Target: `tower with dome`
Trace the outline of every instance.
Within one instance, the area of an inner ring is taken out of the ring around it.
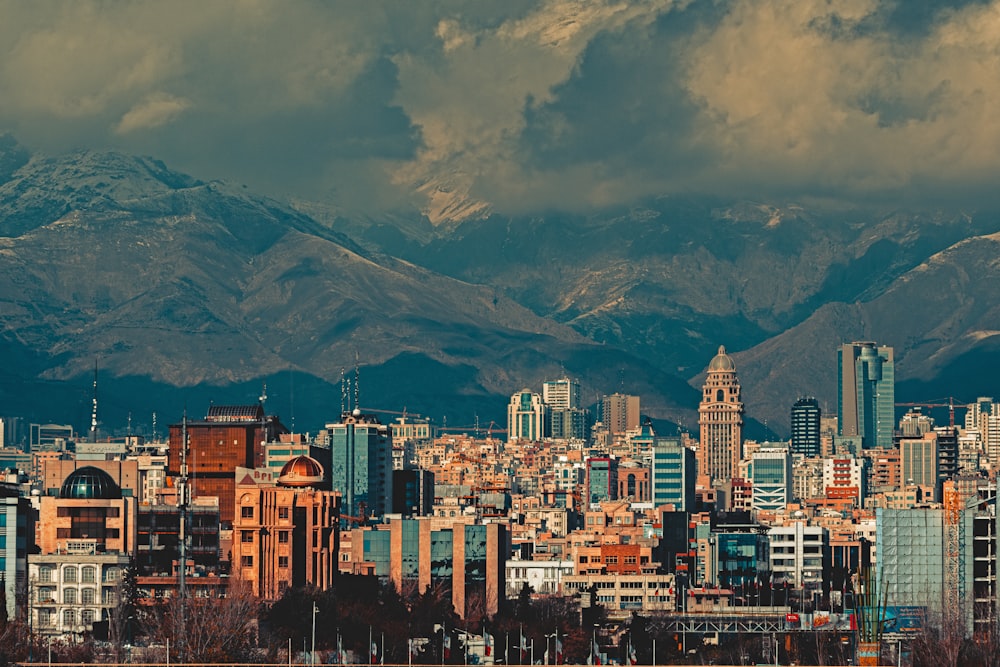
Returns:
[[[720,346],[717,354],[709,364],[699,408],[699,445],[697,455],[699,477],[707,476],[712,487],[729,482],[734,476],[738,476],[739,466],[742,455],[742,434],[744,407],[741,397],[741,389],[733,359],[727,354],[724,346]]]

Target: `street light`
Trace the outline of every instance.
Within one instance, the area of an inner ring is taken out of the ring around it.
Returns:
[[[316,602],[314,600],[312,610],[312,634],[311,643],[310,664],[315,666],[315,647],[316,625],[316,615],[318,610]]]

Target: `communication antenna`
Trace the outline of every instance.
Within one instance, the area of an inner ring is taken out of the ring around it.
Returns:
[[[359,357],[358,353],[356,352],[355,380],[354,385],[354,409],[360,409],[359,390],[360,380]]]
[[[152,436],[153,442],[157,442],[157,415],[156,411],[152,411]]]
[[[96,443],[97,441],[97,416],[98,404],[97,391],[98,369],[98,363],[95,358],[94,365],[93,394],[92,401],[91,437],[91,442]]]
[[[186,406],[185,405],[182,421],[182,432],[180,456],[180,471],[178,489],[178,504],[180,512],[179,539],[179,555],[180,565],[178,573],[178,588],[180,600],[180,627],[185,628],[186,571],[187,543],[188,475],[187,459],[188,441]]]
[[[341,386],[341,414],[347,411],[346,410],[347,393],[345,373],[345,370],[342,366],[341,371],[341,378],[340,382]]]
[[[266,444],[268,440],[267,433],[267,423],[265,403],[267,399],[266,388],[266,382],[264,382],[262,386],[262,392],[259,398],[261,409],[261,428],[262,446]]]

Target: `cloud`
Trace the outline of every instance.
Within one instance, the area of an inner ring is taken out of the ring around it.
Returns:
[[[188,101],[168,94],[151,94],[124,114],[116,127],[116,132],[124,134],[138,130],[160,127],[170,122],[191,105]]]
[[[80,147],[119,149],[154,155],[201,178],[226,178],[278,194],[329,200],[372,212],[413,203],[440,221],[485,211],[518,212],[626,204],[642,197],[681,192],[744,196],[936,203],[992,202],[1000,167],[1000,51],[1000,1],[858,0],[633,0],[404,3],[284,3],[268,0],[228,3],[42,2],[0,2],[0,125],[29,145],[51,152]]]

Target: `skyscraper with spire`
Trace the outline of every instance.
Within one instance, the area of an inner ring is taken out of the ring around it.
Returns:
[[[741,390],[734,361],[726,352],[724,346],[720,346],[717,355],[710,361],[699,408],[699,445],[697,455],[698,475],[708,477],[712,485],[727,482],[737,475],[742,454],[742,432],[744,408],[741,398]]]

